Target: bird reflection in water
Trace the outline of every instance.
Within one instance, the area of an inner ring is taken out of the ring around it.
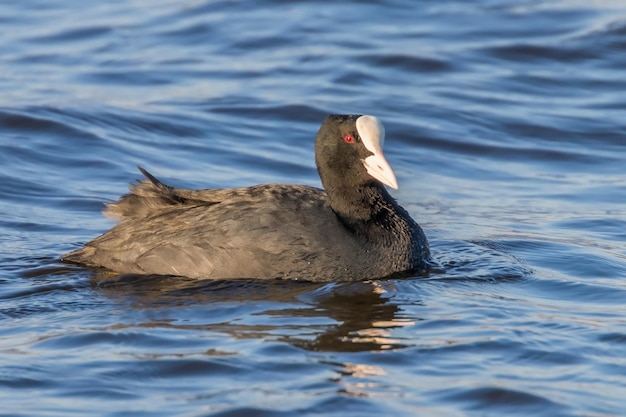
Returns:
[[[407,346],[401,339],[393,335],[393,328],[414,325],[414,321],[403,316],[401,308],[392,301],[392,296],[395,292],[392,281],[377,281],[335,284],[327,284],[292,281],[226,280],[212,280],[200,281],[178,277],[151,276],[127,274],[118,276],[97,275],[93,277],[92,285],[115,301],[130,303],[137,310],[151,310],[151,314],[145,318],[154,321],[143,325],[182,329],[205,330],[224,333],[236,338],[259,338],[273,342],[286,342],[293,346],[311,351],[326,352],[350,352],[375,351],[403,348]],[[194,310],[181,319],[180,308],[189,308]],[[238,313],[232,314],[233,304]]]

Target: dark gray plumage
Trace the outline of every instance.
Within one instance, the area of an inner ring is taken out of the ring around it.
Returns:
[[[173,188],[163,184],[140,167],[147,179],[130,186],[130,192],[115,203],[108,204],[105,214],[121,219],[120,223],[82,248],[62,256],[64,261],[108,269],[121,273],[137,273],[185,276],[195,278],[285,278],[318,281],[339,281],[383,278],[395,274],[424,270],[429,258],[428,242],[420,227],[388,193],[381,182],[396,187],[395,176],[381,153],[385,130],[374,116],[334,115],[326,119],[318,132],[316,142],[316,163],[325,191],[310,186],[273,184],[231,189],[190,190]]]

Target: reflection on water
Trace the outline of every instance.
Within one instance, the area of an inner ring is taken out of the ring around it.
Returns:
[[[405,347],[404,343],[392,336],[392,328],[413,325],[413,321],[396,317],[399,309],[386,295],[394,286],[389,282],[367,282],[348,284],[323,284],[288,281],[254,281],[250,280],[212,281],[200,281],[178,277],[128,275],[94,276],[92,285],[108,297],[140,309],[158,309],[160,320],[154,326],[166,325],[180,329],[201,329],[225,333],[238,338],[259,338],[287,342],[294,346],[313,351],[336,351],[341,352],[395,349]],[[254,315],[266,317],[262,324],[238,324],[239,319],[231,321],[219,321],[220,314],[208,314],[209,322],[196,321],[192,324],[186,324],[173,318],[179,313],[174,309],[179,306],[202,305],[209,311],[219,311],[222,306],[228,306],[234,303],[255,304],[261,306]],[[162,318],[168,308],[173,308],[171,319]],[[141,323],[147,327],[151,323]]]

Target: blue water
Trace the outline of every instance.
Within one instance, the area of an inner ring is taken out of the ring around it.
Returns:
[[[74,0],[27,0],[0,4],[0,414],[43,416],[313,416],[613,416],[626,414],[626,23],[626,3],[618,0],[483,0],[322,2],[172,0],[85,2]],[[313,160],[313,138],[324,116],[331,113],[374,114],[383,120],[387,129],[386,153],[401,187],[392,193],[425,229],[437,267],[426,277],[347,284],[235,281],[195,281],[182,278],[119,276],[59,263],[60,255],[82,245],[114,224],[100,215],[102,203],[116,200],[138,176],[139,164],[172,185],[194,188],[243,186],[268,182],[319,183]]]

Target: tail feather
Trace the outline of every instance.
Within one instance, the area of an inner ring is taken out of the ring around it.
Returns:
[[[128,219],[137,219],[146,217],[157,211],[188,203],[188,199],[180,195],[175,188],[164,184],[151,174],[141,167],[137,167],[146,178],[130,185],[130,193],[123,196],[115,203],[107,203],[104,212],[106,216],[121,220]]]

